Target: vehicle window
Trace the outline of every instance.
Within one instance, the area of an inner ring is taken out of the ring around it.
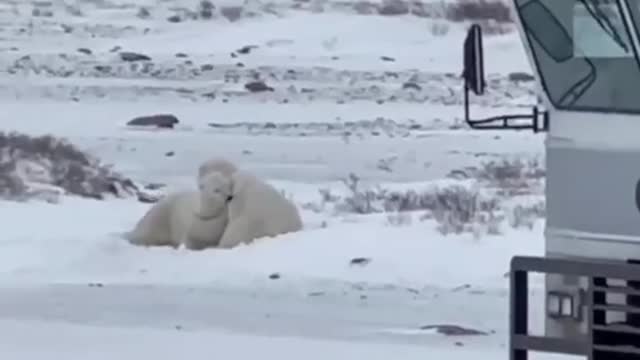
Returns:
[[[631,43],[630,30],[623,20],[620,1],[613,0],[516,0],[517,10],[531,47],[531,52],[541,77],[543,88],[556,108],[568,110],[586,111],[625,112],[640,113],[640,100],[638,95],[640,88],[640,69],[636,50]]]

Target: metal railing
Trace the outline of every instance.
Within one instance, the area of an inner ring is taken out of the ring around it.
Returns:
[[[586,356],[590,360],[640,360],[640,285],[640,265],[632,263],[595,260],[582,260],[533,257],[514,257],[511,262],[510,323],[510,360],[527,360],[530,351]],[[584,311],[586,306],[586,335],[577,339],[569,339],[529,335],[528,330],[528,273],[557,274],[587,278],[586,300],[579,311]],[[606,312],[626,313],[627,322],[619,323],[607,323]],[[627,300],[625,304],[608,304],[606,294],[624,294]],[[608,285],[608,281],[614,279],[627,281],[627,286]]]

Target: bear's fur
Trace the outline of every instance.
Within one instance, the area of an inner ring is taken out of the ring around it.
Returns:
[[[226,227],[228,219],[227,207],[232,191],[232,185],[228,176],[224,176],[220,173],[209,173],[199,179],[200,191],[180,191],[168,195],[155,204],[150,209],[137,224],[134,229],[125,236],[132,244],[144,246],[170,246],[176,248],[182,245],[190,249],[197,250],[217,246]]]
[[[231,176],[233,188],[232,199],[228,205],[228,222],[219,244],[219,248],[231,248],[241,244],[247,244],[259,238],[277,235],[301,230],[303,225],[300,215],[296,206],[273,187],[252,174],[242,170],[237,170]]]
[[[235,164],[223,158],[219,157],[214,157],[207,160],[200,165],[198,169],[198,173],[197,178],[198,182],[198,186],[201,187],[202,185],[200,180],[206,175],[213,172],[218,172],[229,177],[238,170]]]

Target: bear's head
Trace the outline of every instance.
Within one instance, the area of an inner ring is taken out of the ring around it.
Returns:
[[[231,178],[219,172],[211,172],[199,179],[200,203],[201,208],[199,212],[201,216],[216,216],[227,207],[228,203],[232,198],[232,194],[233,186]]]
[[[230,161],[220,157],[214,157],[207,160],[200,165],[198,169],[198,180],[202,179],[205,176],[210,173],[215,172],[222,173],[223,175],[230,176],[239,169]]]

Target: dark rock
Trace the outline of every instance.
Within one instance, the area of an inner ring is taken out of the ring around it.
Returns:
[[[210,64],[204,64],[200,66],[200,70],[203,71],[212,71],[214,69],[214,65]]]
[[[371,261],[371,259],[370,258],[360,257],[356,257],[358,258],[354,258],[350,261],[350,265],[353,266],[364,266],[368,265]]]
[[[166,187],[166,185],[161,183],[150,183],[146,185],[145,184],[144,189],[151,190],[158,190],[162,188]]]
[[[111,71],[111,67],[108,65],[98,65],[94,66],[94,69],[100,72],[107,72]]]
[[[258,46],[254,45],[247,45],[240,48],[241,49],[236,50],[237,53],[242,54],[247,54],[252,50],[258,48]]]
[[[508,75],[508,79],[511,81],[518,81],[527,82],[534,81],[535,79],[533,75],[527,73],[521,72],[513,72]]]
[[[280,279],[281,277],[281,275],[277,273],[274,273],[269,275],[269,279],[274,280]]]
[[[402,86],[403,89],[407,90],[411,89],[419,91],[423,89],[416,83],[414,82],[405,82]]]
[[[187,58],[188,56],[187,54],[183,53],[177,53],[176,52],[175,57],[180,58]]]
[[[161,128],[173,128],[179,121],[176,116],[169,114],[156,114],[154,115],[142,116],[134,118],[127,123],[128,126],[151,126]]]
[[[251,92],[258,92],[273,91],[275,90],[271,87],[265,84],[265,82],[261,81],[253,81],[255,82],[250,82],[244,85],[245,89],[246,89]]]
[[[140,53],[132,52],[122,52],[119,54],[122,61],[130,62],[143,61],[150,61],[151,57],[148,56]]]
[[[174,23],[178,23],[182,21],[181,17],[178,15],[173,15],[167,18],[168,23],[169,22]]]
[[[380,59],[384,61],[394,62],[395,60],[396,59],[391,57],[385,56],[381,56]]]
[[[91,55],[92,53],[92,51],[90,49],[86,48],[80,48],[76,50],[79,52],[87,55]]]
[[[462,327],[462,326],[446,324],[440,324],[438,325],[427,325],[419,327],[422,330],[436,330],[436,332],[442,334],[446,336],[476,336],[481,335],[486,336],[490,333],[474,329]]]

